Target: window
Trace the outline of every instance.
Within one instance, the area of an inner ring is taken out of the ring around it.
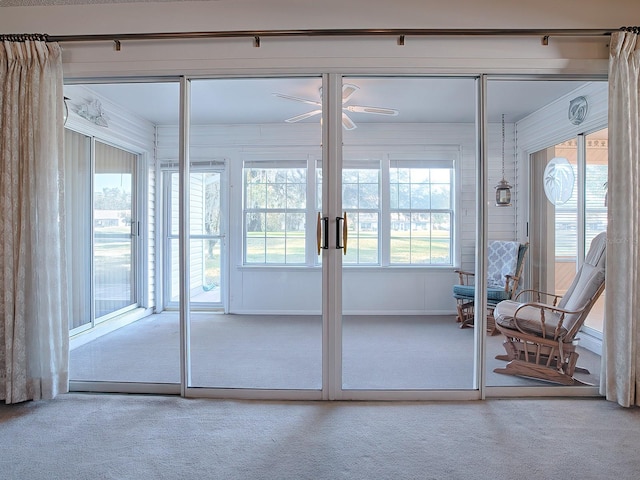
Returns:
[[[305,264],[306,221],[307,195],[307,174],[306,163],[290,162],[244,162],[244,227],[245,237],[244,260],[246,264]]]
[[[343,261],[347,264],[379,264],[379,259],[380,171],[378,162],[346,162],[342,174],[342,199],[343,209],[347,214],[348,236],[348,246],[347,253]]]
[[[426,164],[422,162],[402,161],[392,161],[389,174],[390,182],[390,264],[399,264],[451,265],[452,247],[451,227],[453,215],[451,193],[453,172],[451,167]]]
[[[372,156],[355,159],[345,159],[342,174],[342,206],[347,215],[348,237],[348,248],[343,260],[344,265],[443,266],[452,265],[453,251],[453,206],[454,164],[450,152],[444,152],[442,160],[395,159],[384,162]],[[303,265],[306,258],[317,258],[305,254],[307,234],[315,237],[315,232],[306,232],[307,205],[315,205],[315,214],[321,210],[322,173],[320,161],[316,162],[315,175],[308,176],[305,162],[282,161],[278,162],[264,161],[244,162],[244,219],[245,239],[244,264]],[[307,202],[307,196],[315,193],[316,198]]]

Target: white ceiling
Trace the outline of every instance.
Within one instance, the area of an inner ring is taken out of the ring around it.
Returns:
[[[261,78],[192,80],[191,124],[251,124],[282,123],[286,119],[319,108],[313,105],[281,98],[272,94],[279,93],[316,101],[320,99],[321,77],[289,78]],[[416,123],[450,123],[473,122],[475,117],[475,80],[467,78],[354,77],[345,77],[344,82],[359,86],[346,105],[373,106],[396,109],[400,112],[396,117],[359,113],[348,113],[356,124],[371,122]],[[515,122],[548,104],[566,95],[567,107],[573,91],[586,82],[571,81],[525,81],[504,80],[488,82],[488,113],[490,122],[499,122],[502,113],[508,123]],[[100,98],[109,100],[157,125],[178,125],[179,101],[179,83],[123,83],[84,85]],[[65,87],[65,94],[72,104],[88,100],[86,90],[70,85]],[[319,122],[319,116],[314,116],[304,122]]]

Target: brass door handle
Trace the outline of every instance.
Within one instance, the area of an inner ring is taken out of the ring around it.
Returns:
[[[320,255],[321,249],[322,248],[321,243],[322,234],[321,233],[321,214],[322,213],[318,212],[317,219],[317,229],[316,233],[317,247],[317,255]]]
[[[347,211],[343,212],[343,233],[342,231],[343,237],[343,253],[345,256],[347,252],[348,234],[347,215]]]
[[[348,231],[347,220],[347,211],[343,212],[343,217],[336,217],[336,249],[342,249],[345,256],[347,252]],[[342,222],[342,229],[340,229],[340,222]]]
[[[317,218],[317,229],[316,233],[317,247],[317,254],[320,255],[321,249],[328,249],[328,217],[321,217],[321,213],[319,211]]]

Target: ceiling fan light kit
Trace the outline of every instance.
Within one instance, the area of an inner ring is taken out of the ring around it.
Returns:
[[[355,92],[359,90],[358,86],[353,84],[345,83],[342,88],[342,103],[343,107],[342,118],[342,125],[345,130],[352,130],[358,127],[346,113],[371,114],[390,116],[397,116],[399,112],[395,109],[371,106],[355,105],[346,105]],[[299,97],[277,93],[273,93],[273,95],[284,99],[295,101],[318,107],[311,111],[283,120],[288,123],[295,123],[309,118],[322,113],[322,86],[319,90],[320,101],[311,100]]]

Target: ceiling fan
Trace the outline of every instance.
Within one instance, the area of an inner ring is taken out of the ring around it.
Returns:
[[[345,112],[372,114],[394,116],[398,116],[398,110],[386,108],[355,105],[345,105],[359,88],[358,86],[346,83],[342,88],[342,103],[343,107],[342,118],[342,124],[345,130],[354,130],[357,126]],[[285,122],[290,123],[294,123],[322,113],[321,105],[321,101],[316,101],[278,93],[272,95],[286,99],[296,101],[319,107],[311,111],[286,119]],[[322,86],[319,90],[320,99],[322,99]]]

